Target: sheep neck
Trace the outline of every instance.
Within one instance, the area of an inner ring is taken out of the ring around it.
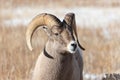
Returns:
[[[44,52],[43,52],[45,57],[46,57],[48,62],[50,65],[49,66],[51,67],[51,71],[50,69],[49,67],[49,71],[55,72],[53,73],[58,74],[54,76],[53,74],[54,78],[55,76],[55,80],[70,80],[67,78],[68,79],[64,79],[65,77],[63,76],[71,76],[71,75],[73,72],[72,73],[73,69],[72,71],[73,67],[72,64],[73,54],[68,53],[67,51],[66,53],[60,52],[56,51],[58,50],[52,49],[52,51],[49,47],[49,50],[46,50],[46,48],[44,48]]]

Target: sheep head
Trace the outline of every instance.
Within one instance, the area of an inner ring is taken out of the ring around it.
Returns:
[[[74,18],[73,14],[71,18],[70,16],[71,19],[70,21],[67,21],[66,17],[63,21],[62,23],[56,16],[55,16],[51,14],[44,13],[42,14],[41,14],[34,18],[31,22],[27,30],[26,35],[27,44],[29,49],[32,50],[31,41],[32,36],[35,30],[39,27],[43,26],[42,28],[45,30],[48,35],[48,40],[46,44],[46,49],[49,50],[51,49],[52,50],[62,53],[67,52],[71,53],[75,53],[77,48],[77,43],[79,46],[79,44],[76,31],[75,28],[76,27],[72,27],[75,20],[71,20],[73,19],[74,19]],[[77,39],[77,42],[74,37],[73,32],[74,32]],[[72,21],[72,24],[69,25],[69,23],[71,23]]]

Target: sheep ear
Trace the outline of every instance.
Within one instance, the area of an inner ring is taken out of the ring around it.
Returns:
[[[42,26],[44,27],[42,27],[45,32],[46,32],[48,36],[50,36],[52,32],[51,31],[48,27]]]

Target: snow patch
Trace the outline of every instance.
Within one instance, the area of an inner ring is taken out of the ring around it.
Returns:
[[[87,80],[102,80],[102,77],[105,75],[103,74],[98,75],[96,74],[91,74],[87,73],[85,74],[84,75],[84,79]]]
[[[2,16],[12,15],[11,16],[9,19],[3,19],[3,24],[8,25],[16,26],[20,24],[24,25],[28,25],[28,24],[32,19],[32,18],[41,13],[44,13],[45,12],[53,14],[57,16],[62,20],[63,20],[65,14],[69,12],[74,12],[76,15],[76,21],[77,25],[79,25],[81,27],[90,27],[88,28],[93,27],[91,28],[96,27],[94,28],[101,27],[109,27],[110,24],[114,22],[120,22],[120,8],[86,8],[82,7],[70,8],[69,9],[65,8],[42,8],[44,7],[36,8],[20,7],[21,8],[16,8],[9,10],[1,10],[2,14],[1,12]]]

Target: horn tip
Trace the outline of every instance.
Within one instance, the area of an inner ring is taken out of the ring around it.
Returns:
[[[28,48],[31,52],[33,49],[31,45],[31,44],[28,43],[27,46],[28,44]]]
[[[34,49],[31,47],[29,47],[29,50],[32,51]]]
[[[30,39],[27,39],[27,45],[29,50],[32,51],[33,50]]]
[[[68,13],[65,15],[72,16],[70,15],[75,16],[75,13],[71,12],[69,13]]]

